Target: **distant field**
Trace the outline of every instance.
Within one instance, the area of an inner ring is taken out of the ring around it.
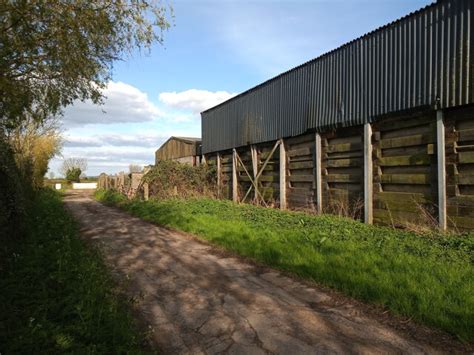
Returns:
[[[276,268],[284,270],[334,288],[350,296],[387,307],[394,313],[410,317],[422,323],[443,329],[466,341],[474,341],[474,235],[420,235],[384,227],[367,225],[353,220],[328,215],[317,216],[257,207],[250,205],[236,205],[229,201],[202,199],[151,201],[128,201],[118,193],[99,191],[95,194],[97,199],[107,204],[118,206],[134,215],[155,223],[192,233],[211,242]]]

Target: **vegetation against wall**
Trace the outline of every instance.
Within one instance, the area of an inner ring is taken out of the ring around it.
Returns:
[[[71,353],[106,354],[141,353],[141,340],[126,307],[104,265],[98,252],[88,249],[79,238],[76,224],[63,208],[59,195],[51,190],[43,190],[37,194],[28,213],[28,230],[22,243],[12,243],[6,248],[4,242],[0,251],[0,268],[2,276],[0,282],[0,352],[5,354],[24,353]]]
[[[436,234],[417,235],[409,232],[365,224],[346,218],[327,215],[315,216],[297,212],[290,212],[247,205],[237,205],[229,201],[206,199],[177,199],[141,201],[136,200],[128,201],[121,195],[108,191],[99,191],[96,196],[100,201],[120,207],[136,216],[152,222],[189,232],[218,245],[269,265],[334,288],[348,295],[386,307],[394,313],[412,318],[419,322],[440,328],[468,341],[474,341],[474,285],[472,277],[474,273],[474,234],[460,236]]]
[[[187,197],[198,196],[214,196],[217,182],[216,171],[215,167],[205,165],[193,166],[169,160],[158,161],[158,162],[143,178],[143,182],[148,184],[150,197],[157,198],[165,198],[173,196]]]

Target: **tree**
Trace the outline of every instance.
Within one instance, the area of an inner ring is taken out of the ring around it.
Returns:
[[[62,164],[60,168],[60,173],[69,181],[73,181],[78,182],[82,173],[84,173],[87,169],[87,160],[83,158],[78,158],[70,157],[72,158],[65,159]]]
[[[23,180],[30,183],[35,188],[43,186],[44,177],[48,170],[48,164],[51,158],[59,154],[63,143],[58,120],[53,118],[49,118],[41,123],[36,122],[33,118],[29,117],[24,120],[20,126],[8,133],[7,138],[8,142],[14,153],[15,160],[20,172],[23,176]]]
[[[50,180],[54,179],[55,175],[53,171],[50,171],[48,175],[48,176]]]
[[[76,167],[74,167],[67,170],[66,175],[65,177],[67,181],[72,182],[80,182],[80,177],[82,172],[80,168]]]
[[[113,62],[132,54],[132,49],[148,50],[154,42],[163,43],[163,32],[170,27],[169,19],[173,19],[172,9],[163,5],[157,0],[77,0],[73,1],[55,0],[42,1],[33,0],[29,1],[0,1],[0,129],[7,130],[14,129],[22,125],[24,121],[31,118],[40,123],[49,117],[61,114],[61,109],[77,100],[92,100],[95,104],[102,101],[102,90],[110,79]]]

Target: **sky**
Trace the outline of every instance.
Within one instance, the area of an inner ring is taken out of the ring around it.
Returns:
[[[347,42],[431,3],[427,0],[246,0],[176,0],[170,2],[174,11],[174,25],[165,33],[163,45],[155,44],[149,54],[133,53],[131,57],[114,64],[113,77],[104,91],[106,99],[104,105],[96,106],[89,102],[78,102],[64,110],[62,125],[65,141],[61,155],[52,160],[49,171],[58,177],[62,160],[72,157],[86,158],[88,162],[87,176],[95,176],[103,172],[110,174],[128,170],[130,164],[146,165],[154,163],[154,151],[171,136],[201,137],[200,113],[268,79],[340,46]]]

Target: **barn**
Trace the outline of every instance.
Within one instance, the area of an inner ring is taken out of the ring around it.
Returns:
[[[189,164],[193,166],[199,165],[201,161],[201,138],[183,137],[172,136],[164,143],[163,143],[155,153],[155,163],[161,160],[174,160],[183,163]]]
[[[474,228],[474,104],[473,72],[474,1],[468,0],[440,0],[269,80],[201,113],[202,121],[202,152],[207,162],[217,166],[220,197],[242,202],[253,199],[264,205],[278,205],[282,208],[310,209],[320,212],[349,214],[368,223],[399,224],[420,222],[420,216],[427,215],[444,229],[450,226],[465,229]]]

